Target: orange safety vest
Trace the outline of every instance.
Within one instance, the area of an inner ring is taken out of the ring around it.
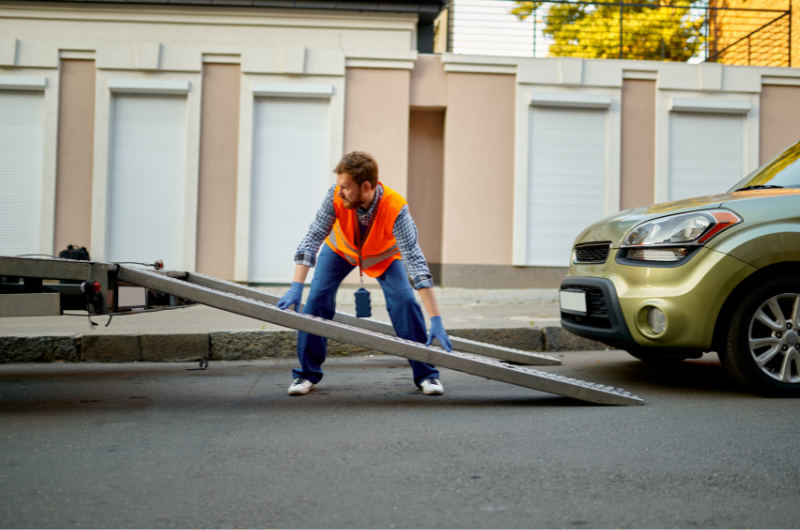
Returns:
[[[360,253],[361,265],[363,272],[374,278],[382,275],[393,261],[402,258],[393,233],[394,224],[401,210],[407,203],[401,195],[379,182],[383,187],[383,194],[377,206]],[[354,266],[359,266],[359,246],[360,234],[356,235],[359,226],[356,209],[346,209],[343,201],[338,195],[339,187],[337,186],[333,197],[336,219],[333,229],[325,241],[331,249]]]

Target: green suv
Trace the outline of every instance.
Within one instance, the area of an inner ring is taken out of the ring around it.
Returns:
[[[560,286],[561,326],[571,332],[625,350],[638,359],[659,363],[678,362],[714,350],[732,378],[758,393],[771,396],[800,397],[800,141],[744,179],[726,193],[637,208],[618,213],[585,229],[575,242],[569,274]]]

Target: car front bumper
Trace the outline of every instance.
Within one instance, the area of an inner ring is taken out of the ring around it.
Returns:
[[[599,341],[616,348],[625,349],[646,348],[660,351],[666,354],[703,352],[711,349],[717,317],[725,301],[736,286],[756,269],[735,258],[707,248],[701,248],[687,261],[678,266],[646,263],[631,265],[629,260],[617,259],[618,249],[611,249],[605,263],[588,265],[572,264],[569,275],[562,281],[561,289],[580,289],[587,293],[587,316],[577,316],[561,311],[561,327],[577,335]],[[666,317],[666,329],[658,334],[652,332],[647,323],[647,314],[652,307],[660,309]]]

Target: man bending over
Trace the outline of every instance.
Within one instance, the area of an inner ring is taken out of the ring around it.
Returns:
[[[405,200],[401,195],[378,181],[378,164],[369,153],[355,151],[344,156],[334,170],[337,182],[328,191],[315,219],[297,251],[295,272],[291,288],[278,302],[279,309],[299,308],[305,281],[310,267],[317,266],[303,313],[331,320],[335,313],[335,299],[340,283],[356,266],[360,267],[362,273],[377,279],[384,293],[388,312],[398,337],[428,345],[436,338],[448,352],[452,347],[441,320],[428,266],[418,243],[418,233]],[[294,379],[288,390],[289,395],[305,395],[323,378],[322,365],[326,357],[327,339],[299,331],[297,342],[297,351],[301,368],[292,370]],[[414,382],[426,395],[440,395],[444,392],[438,370],[432,365],[410,360]],[[427,334],[423,315],[409,282],[409,277],[420,294],[431,321],[431,331]],[[317,255],[324,240],[325,245]]]

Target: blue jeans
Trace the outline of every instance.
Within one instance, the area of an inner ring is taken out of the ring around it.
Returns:
[[[387,309],[398,337],[420,343],[425,343],[427,339],[426,327],[422,311],[415,298],[402,260],[394,260],[384,274],[377,278],[385,296]],[[308,298],[303,309],[303,313],[331,320],[335,314],[336,296],[340,284],[354,267],[324,244],[318,258]],[[301,369],[293,369],[293,377],[307,379],[316,385],[323,377],[321,366],[326,359],[327,339],[299,331],[297,342],[297,351]],[[424,380],[430,377],[439,377],[439,371],[432,365],[416,361],[409,361],[413,372],[414,383],[418,386]]]

